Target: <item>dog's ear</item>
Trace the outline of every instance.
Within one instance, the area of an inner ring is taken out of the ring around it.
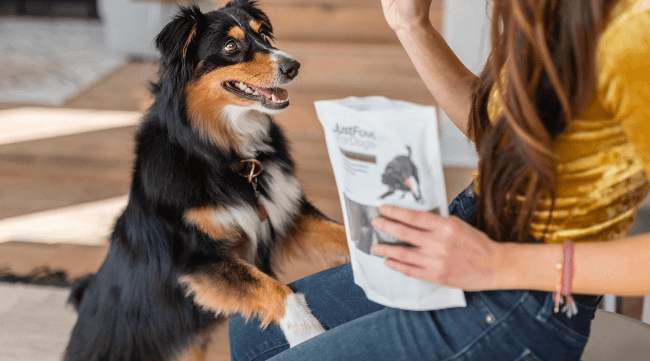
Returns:
[[[188,7],[179,7],[179,12],[162,30],[155,39],[156,48],[159,50],[165,63],[170,64],[176,61],[184,61],[196,53],[197,45],[197,32],[198,28],[205,18],[197,6],[193,5]]]
[[[244,11],[250,15],[258,22],[267,29],[268,34],[267,35],[272,38],[273,29],[269,18],[264,11],[260,8],[257,0],[233,0],[224,5],[223,9],[232,8],[236,8],[240,9]]]

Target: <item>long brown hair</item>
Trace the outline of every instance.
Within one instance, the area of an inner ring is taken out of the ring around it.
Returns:
[[[475,85],[468,129],[470,135],[475,141],[479,155],[479,193],[477,226],[495,240],[525,242],[530,240],[530,224],[534,209],[542,196],[548,196],[554,202],[554,190],[557,177],[554,164],[555,156],[552,151],[552,143],[574,116],[587,105],[595,86],[595,55],[598,39],[603,30],[605,18],[612,5],[613,0],[492,0],[491,41],[492,49],[488,62]],[[488,104],[493,88],[500,100],[501,110],[497,117],[491,122],[488,116]]]

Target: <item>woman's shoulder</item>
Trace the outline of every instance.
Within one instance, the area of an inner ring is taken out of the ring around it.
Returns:
[[[644,7],[647,9],[650,4],[649,0],[618,0],[611,9],[608,15],[609,23],[611,23],[619,19],[623,16],[628,16],[631,14],[640,10],[643,11]]]
[[[650,0],[621,0],[610,15],[610,20],[603,33],[598,45],[597,59],[598,69],[598,93],[600,102],[603,107],[622,127],[630,142],[634,145],[637,155],[643,164],[646,174],[650,177],[650,111],[650,67],[647,62],[650,57]]]
[[[607,24],[601,36],[599,43],[599,57],[605,56],[624,55],[634,50],[642,51],[644,55],[650,47],[650,6],[650,0],[620,0],[613,8],[608,16]]]
[[[608,23],[599,41],[597,53],[598,75],[599,90],[606,103],[618,103],[621,92],[633,83],[650,81],[650,68],[646,60],[650,58],[650,0],[620,0],[610,14]],[[647,83],[642,86],[647,92]]]

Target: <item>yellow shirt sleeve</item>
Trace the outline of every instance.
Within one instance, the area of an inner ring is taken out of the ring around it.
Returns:
[[[638,1],[636,6],[617,17],[605,30],[600,40],[597,58],[599,68],[598,83],[598,89],[601,102],[607,111],[612,114],[619,122],[628,138],[633,144],[637,155],[642,163],[647,176],[650,177],[650,8],[649,1]]]

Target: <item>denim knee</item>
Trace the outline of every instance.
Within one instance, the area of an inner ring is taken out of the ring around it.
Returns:
[[[289,346],[281,330],[277,326],[272,324],[265,329],[261,329],[259,321],[254,318],[247,320],[237,314],[230,318],[228,331],[231,359],[231,361],[260,361],[265,360],[289,348]]]

